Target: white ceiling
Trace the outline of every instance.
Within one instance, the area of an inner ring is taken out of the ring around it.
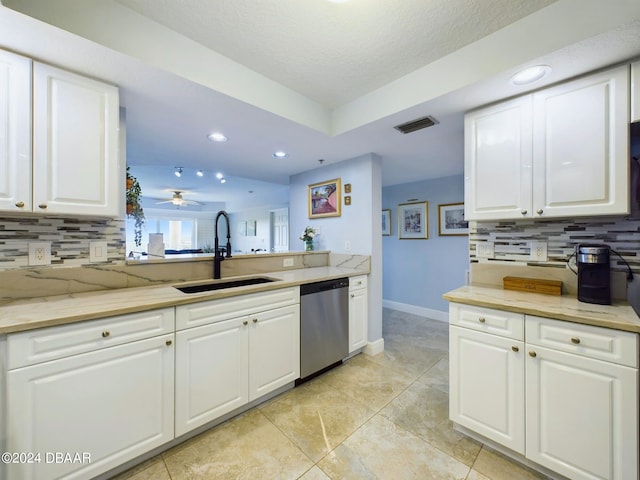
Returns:
[[[268,194],[271,182],[286,186],[290,175],[332,163],[373,152],[382,158],[383,186],[463,173],[463,112],[483,104],[522,93],[527,89],[510,85],[508,79],[519,67],[543,62],[554,67],[551,76],[535,88],[640,55],[640,3],[635,0],[425,0],[353,0],[339,4],[321,0],[15,0],[3,0],[0,9],[0,46],[32,57],[113,82],[121,88],[121,102],[127,109],[127,162],[138,167],[145,197],[170,198],[172,190],[189,190],[189,199],[208,202],[247,197],[247,190]],[[434,115],[441,123],[428,129],[404,135],[391,127],[427,115]],[[172,172],[175,165],[208,173],[201,181],[178,185]],[[211,144],[205,136],[213,130],[223,131],[230,139],[224,144]],[[223,186],[211,180],[215,171],[223,171],[229,182]],[[270,154],[279,148],[289,152],[289,158],[275,161]]]

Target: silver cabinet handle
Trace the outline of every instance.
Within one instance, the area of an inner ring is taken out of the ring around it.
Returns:
[[[539,209],[535,212],[539,215],[542,215],[543,213],[543,209]]]
[[[23,208],[25,204],[23,203],[25,202],[19,201],[15,203],[15,206],[19,208]]]
[[[166,343],[167,346],[171,346],[172,344],[172,340],[167,340]]]
[[[355,298],[355,294],[352,293],[350,296],[351,298]]]
[[[521,215],[527,215],[527,213],[528,213],[526,209],[522,209],[521,211]]]
[[[45,209],[47,208],[47,204],[40,204],[37,206],[41,209]]]
[[[101,335],[102,335],[103,338],[106,338],[110,336],[110,332],[107,330],[105,331],[103,331]]]
[[[244,320],[243,323],[243,325],[246,325],[244,326],[248,325],[248,320]]]
[[[254,324],[258,322],[258,318],[253,318],[252,320]]]
[[[519,353],[519,347],[515,346],[510,347],[512,348],[512,351],[517,353],[518,351]]]
[[[578,337],[572,337],[571,339],[571,343],[575,344],[577,344],[575,345],[580,344],[581,341],[580,340]]]
[[[481,323],[485,323],[486,321],[487,320],[483,317],[479,317],[478,320]]]
[[[529,351],[529,356],[533,358],[535,358],[537,355],[538,354],[534,351]]]

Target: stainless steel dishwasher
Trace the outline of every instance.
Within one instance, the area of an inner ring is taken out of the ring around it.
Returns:
[[[348,278],[331,280],[301,285],[300,289],[301,323],[300,365],[301,379],[296,383],[300,383],[341,363],[348,354],[348,339],[349,335],[348,318]]]

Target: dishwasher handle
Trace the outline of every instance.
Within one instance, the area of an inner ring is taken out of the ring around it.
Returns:
[[[340,278],[338,279],[329,280],[318,282],[304,284],[300,286],[300,295],[305,295],[342,288],[348,288],[349,284],[349,278]]]

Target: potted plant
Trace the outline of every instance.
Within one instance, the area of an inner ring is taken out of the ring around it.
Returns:
[[[315,229],[309,226],[307,226],[304,231],[302,235],[300,236],[300,240],[303,240],[305,243],[305,251],[312,251],[313,249],[313,239],[315,235]]]
[[[135,236],[135,245],[140,247],[142,236],[142,227],[144,223],[144,212],[140,202],[141,192],[141,188],[136,178],[130,174],[130,166],[127,166],[126,173],[126,213],[128,217],[135,219],[135,228],[134,232]]]

